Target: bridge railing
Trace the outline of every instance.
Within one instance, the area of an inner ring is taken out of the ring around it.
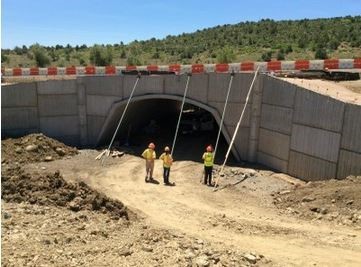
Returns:
[[[179,65],[181,64],[159,65],[137,66],[86,66],[54,67],[40,68],[36,67],[26,68],[1,68],[2,76],[56,76],[73,75],[77,76],[106,75],[120,75],[123,73],[132,71],[161,72],[168,72],[177,74],[188,73],[210,73],[214,72],[219,73],[242,72],[250,72],[255,71],[259,66],[260,72],[294,71],[302,70],[347,69],[361,69],[361,58],[357,59],[336,59],[314,60],[277,61],[261,62],[257,62],[249,61],[237,63],[205,64]]]

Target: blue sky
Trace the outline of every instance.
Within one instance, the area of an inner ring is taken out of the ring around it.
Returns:
[[[253,0],[249,1],[213,0],[175,0],[171,1],[159,0],[139,0],[135,1],[109,0],[2,0],[1,9],[1,28],[2,32],[1,43],[2,48],[13,48],[14,46],[29,45],[37,43],[44,45],[68,44],[75,45],[85,44],[89,45],[98,44],[112,44],[122,42],[127,43],[134,40],[145,40],[153,37],[162,38],[168,35],[174,35],[223,24],[232,24],[244,21],[257,21],[263,18],[269,18],[277,20],[310,18],[322,18],[351,15],[361,15],[361,0]]]

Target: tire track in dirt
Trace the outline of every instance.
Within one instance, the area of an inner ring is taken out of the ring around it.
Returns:
[[[157,160],[154,175],[160,183],[159,185],[144,183],[144,163],[142,159],[126,155],[115,165],[100,167],[93,167],[76,175],[95,188],[105,193],[109,197],[118,199],[131,208],[138,211],[150,224],[159,226],[163,228],[179,230],[190,235],[217,243],[229,248],[253,251],[264,255],[271,260],[278,266],[361,266],[361,243],[360,232],[351,228],[324,223],[310,222],[279,214],[276,209],[261,205],[261,201],[254,193],[250,194],[231,189],[226,189],[213,194],[211,188],[202,185],[198,182],[203,165],[192,162],[175,162],[170,178],[178,184],[173,187],[162,186],[162,172],[161,163]],[[69,173],[63,176],[73,180],[75,176]],[[264,183],[272,183],[271,178],[267,177]]]
[[[171,173],[171,179],[177,180],[177,187],[166,187],[162,185],[146,184],[137,176],[142,177],[143,163],[142,159],[136,159],[107,170],[102,180],[98,180],[95,186],[100,186],[109,197],[117,197],[129,206],[143,213],[149,222],[164,227],[176,229],[201,238],[223,243],[227,246],[245,248],[263,254],[277,262],[282,262],[289,266],[308,266],[314,263],[321,266],[337,264],[351,266],[358,266],[361,262],[357,256],[361,253],[361,241],[359,237],[355,238],[349,237],[340,231],[325,226],[321,227],[281,217],[274,211],[265,210],[254,205],[251,199],[244,208],[241,203],[234,205],[234,201],[239,201],[239,197],[234,192],[226,191],[213,193],[210,188],[199,185],[199,181],[188,177],[196,177],[202,167],[192,163],[182,162],[175,163],[174,169]],[[157,161],[154,175],[161,183],[161,170]],[[332,238],[327,237],[330,232],[334,233]],[[187,172],[187,178],[183,174]],[[252,215],[248,214],[252,209]],[[138,184],[133,183],[140,180]]]

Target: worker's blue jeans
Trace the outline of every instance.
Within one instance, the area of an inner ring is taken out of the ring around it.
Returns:
[[[163,175],[164,183],[167,184],[169,183],[169,180],[170,168],[166,167],[163,167],[164,170]]]

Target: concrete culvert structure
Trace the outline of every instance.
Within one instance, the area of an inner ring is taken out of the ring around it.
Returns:
[[[232,152],[236,159],[262,164],[272,169],[309,181],[336,178],[344,178],[350,175],[359,175],[361,171],[361,100],[360,95],[345,88],[339,84],[323,81],[312,81],[279,78],[261,73],[257,78],[239,130],[235,140]],[[45,81],[2,86],[2,137],[17,136],[39,132],[68,144],[84,147],[94,147],[100,144],[107,145],[136,81],[136,76],[114,76],[79,77],[73,80]],[[185,91],[188,76],[167,74],[142,76],[132,98],[130,111],[126,117],[128,126],[131,120],[137,131],[156,117],[156,122],[164,120],[163,113],[177,113]],[[185,102],[210,112],[219,126],[231,73],[198,73],[191,75]],[[245,105],[246,98],[254,73],[240,72],[234,75],[222,131],[223,136],[228,144],[233,135],[241,113]],[[171,145],[174,129],[169,129],[170,138],[157,144],[157,149],[161,149],[163,144]],[[175,158],[182,147],[182,140],[178,140],[175,149]],[[197,155],[198,145],[189,148],[189,153]],[[127,136],[127,127],[120,131],[119,139]],[[198,146],[203,149],[205,144],[216,142],[212,137],[210,141],[206,140]],[[222,154],[221,149],[217,155],[218,163]],[[139,138],[140,147],[146,145],[147,139],[142,145]],[[177,121],[169,118],[165,120]],[[145,139],[152,137],[146,135]],[[129,133],[135,133],[133,129]]]
[[[128,146],[133,150],[135,154],[140,154],[149,142],[154,142],[156,145],[156,150],[159,154],[166,146],[171,146],[174,138],[178,117],[181,110],[181,97],[175,97],[164,98],[164,96],[153,96],[136,97],[130,104],[115,138],[114,145]],[[186,160],[201,161],[201,157],[206,146],[210,144],[215,145],[216,140],[219,129],[220,118],[215,110],[195,102],[188,100],[183,110],[174,152],[174,156],[176,160]],[[97,144],[99,146],[109,144],[120,117],[125,107],[126,101],[121,101],[114,104],[110,113],[100,133]],[[221,163],[228,147],[229,139],[228,133],[223,129],[216,158],[216,163]],[[234,150],[235,156],[230,159],[232,163],[239,157]]]

